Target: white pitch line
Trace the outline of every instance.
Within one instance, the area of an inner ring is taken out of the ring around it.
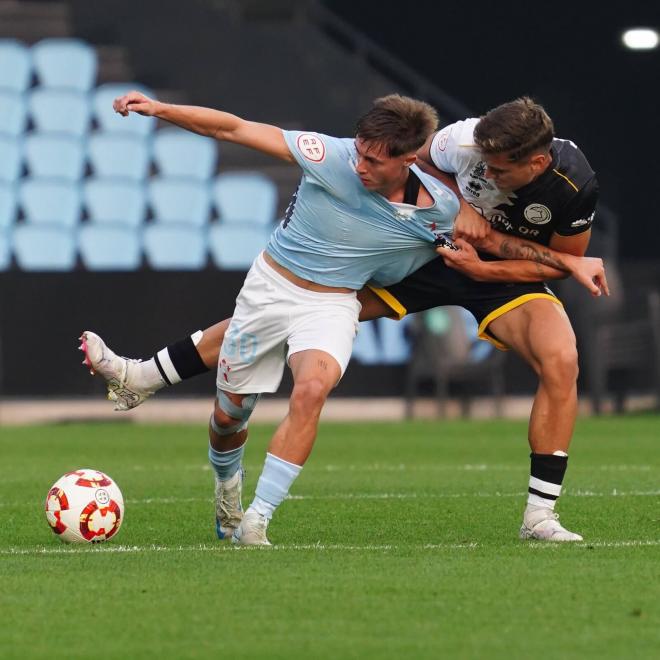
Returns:
[[[525,490],[516,492],[480,492],[446,493],[341,493],[323,495],[305,494],[294,494],[287,497],[287,501],[326,500],[429,500],[433,499],[494,498],[512,498],[523,497],[527,494]],[[592,497],[596,498],[619,497],[660,497],[660,490],[638,491],[621,491],[616,489],[606,492],[598,492],[586,490],[576,490],[564,489],[563,497]],[[186,498],[172,497],[130,498],[125,500],[126,504],[137,505],[159,505],[204,502],[211,502],[213,498],[209,497],[192,497]],[[0,508],[7,508],[30,507],[36,506],[36,501],[25,501],[23,502],[0,502]]]
[[[0,550],[0,554],[5,556],[90,554],[188,552],[201,552],[270,551],[335,551],[382,552],[404,550],[471,550],[479,548],[488,549],[510,549],[512,545],[496,546],[491,547],[476,542],[464,543],[450,543],[405,545],[389,544],[326,544],[318,542],[313,544],[278,544],[270,548],[256,547],[237,547],[226,544],[205,544],[186,546],[167,546],[159,545],[137,546],[114,545],[100,546],[79,546],[55,548],[46,547],[26,548],[12,548]],[[582,542],[578,543],[521,542],[519,546],[535,549],[570,547],[586,550],[598,548],[611,549],[653,547],[660,546],[660,539]]]

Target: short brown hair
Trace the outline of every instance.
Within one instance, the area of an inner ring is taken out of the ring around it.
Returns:
[[[397,94],[391,94],[375,100],[371,109],[357,121],[356,136],[366,141],[382,144],[391,158],[416,151],[422,146],[430,135],[438,128],[438,115],[434,108],[422,101]]]
[[[530,97],[522,97],[515,100],[501,105],[491,110],[485,115],[481,117],[474,131],[475,142],[481,151],[486,154],[494,154],[507,153],[510,161],[515,162],[529,155],[534,151],[540,149],[546,150],[550,148],[554,134],[554,124],[542,106],[536,103]]]

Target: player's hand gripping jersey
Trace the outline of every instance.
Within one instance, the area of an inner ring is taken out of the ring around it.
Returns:
[[[466,200],[489,221],[495,229],[547,245],[554,233],[564,236],[574,235],[590,229],[593,220],[598,194],[598,186],[595,175],[584,155],[573,142],[554,138],[551,149],[552,163],[536,180],[514,192],[500,192],[492,181],[485,178],[486,166],[474,141],[473,133],[478,119],[472,118],[449,125],[437,133],[431,145],[430,154],[435,165],[442,171],[454,174],[461,193]]]
[[[271,236],[266,251],[279,263],[298,276],[322,285],[360,289],[369,281],[384,285],[397,282],[436,256],[433,243],[441,233],[450,232],[459,207],[457,198],[452,191],[414,165],[410,168],[433,198],[434,204],[426,209],[404,204],[393,204],[380,194],[366,189],[355,171],[357,155],[353,139],[331,137],[316,133],[283,131],[287,144],[303,171],[301,182],[288,207],[284,219]]]

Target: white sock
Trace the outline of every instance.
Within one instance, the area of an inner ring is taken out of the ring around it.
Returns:
[[[127,380],[135,387],[152,392],[156,392],[166,385],[155,362],[154,358],[138,363],[129,363],[128,368],[128,376]]]

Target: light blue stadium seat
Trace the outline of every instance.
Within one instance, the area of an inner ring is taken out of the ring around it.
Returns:
[[[69,271],[75,267],[76,259],[76,244],[74,231],[69,228],[57,226],[45,226],[25,224],[16,226],[13,232],[12,240],[14,253],[20,268],[24,270],[37,271]]]
[[[31,93],[28,100],[29,112],[38,131],[67,133],[79,137],[85,136],[89,128],[91,119],[91,109],[89,105],[88,94],[83,92],[72,90],[41,88],[35,88]]]
[[[19,139],[0,135],[0,181],[7,182],[13,182],[17,180],[21,173],[22,165],[22,141]]]
[[[382,355],[376,331],[376,321],[364,321],[359,324],[359,330],[353,345],[352,358],[361,364],[370,365],[381,363]]]
[[[146,215],[146,197],[144,185],[139,182],[123,179],[108,179],[90,178],[84,182],[84,203],[91,220],[96,223],[120,223],[134,227],[141,225]]]
[[[78,243],[82,262],[88,270],[134,270],[139,268],[141,264],[141,248],[140,231],[134,227],[117,223],[100,225],[90,224],[81,227],[78,236]]]
[[[34,224],[50,224],[71,227],[78,225],[81,213],[81,192],[78,184],[65,181],[46,179],[25,178],[20,182],[19,193],[19,201],[25,217],[28,222]]]
[[[25,159],[30,175],[37,177],[48,177],[64,179],[70,181],[78,181],[84,173],[85,161],[84,145],[83,141],[76,137],[57,134],[35,133],[27,134],[24,144],[24,151]]]
[[[14,185],[0,182],[0,233],[11,227],[14,223],[17,213],[17,197],[16,190]]]
[[[243,222],[248,222],[264,226],[271,227],[275,219],[277,200],[277,189],[275,185],[268,177],[256,172],[242,172],[240,173],[229,173],[218,176],[213,185],[213,197],[221,221],[234,223]]]
[[[146,227],[144,233],[144,248],[148,263],[151,268],[158,270],[198,270],[205,267],[207,259],[206,230],[189,225],[180,225],[155,223]]]
[[[11,264],[11,257],[10,234],[8,231],[0,229],[0,271],[7,270]]]
[[[214,263],[221,269],[232,270],[248,270],[256,256],[265,248],[271,232],[270,228],[263,227],[241,223],[219,223],[211,227],[209,234],[209,246]]]
[[[154,131],[157,120],[153,117],[146,117],[131,113],[128,117],[124,117],[113,110],[113,103],[114,99],[132,90],[140,91],[151,98],[155,98],[154,92],[136,83],[109,83],[99,86],[94,92],[92,98],[93,112],[100,129],[105,132],[115,132],[135,134],[146,136]]]
[[[148,174],[150,160],[148,140],[138,135],[122,135],[114,133],[96,133],[90,137],[88,145],[88,154],[94,174],[98,177],[110,177],[125,178],[137,181],[143,180]]]
[[[25,131],[27,124],[27,109],[23,93],[7,90],[0,89],[0,132],[6,134],[16,137],[20,135]]]
[[[161,176],[174,177],[189,177],[204,180],[210,179],[215,172],[217,161],[217,144],[215,140],[196,135],[178,128],[166,128],[156,132],[153,148],[155,162]]]
[[[30,51],[25,45],[18,41],[13,39],[0,39],[0,88],[21,92],[25,91],[29,86],[31,81],[32,65],[32,60]]]
[[[86,92],[90,90],[95,84],[97,68],[97,59],[95,50],[85,42],[77,39],[48,38],[40,41],[32,46],[32,53],[33,63],[40,85],[45,87],[73,89]]]
[[[411,320],[411,316],[406,316],[399,321],[388,319],[378,319],[378,328],[380,333],[381,355],[381,362],[384,364],[405,364],[409,359],[411,352],[411,346],[405,335],[407,326]]]
[[[210,220],[211,204],[210,187],[208,183],[192,179],[163,178],[158,177],[151,180],[148,187],[149,202],[155,217],[160,222],[172,222],[190,224],[196,226],[203,226]]]

